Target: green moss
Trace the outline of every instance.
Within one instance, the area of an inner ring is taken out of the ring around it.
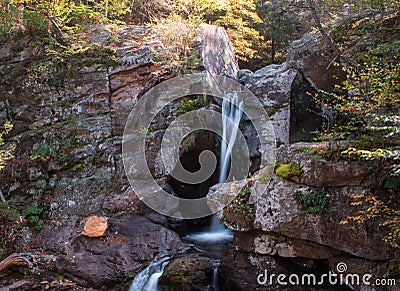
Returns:
[[[171,281],[175,282],[176,283],[181,283],[183,280],[184,276],[183,272],[179,272],[175,274],[171,277]]]
[[[81,163],[74,165],[72,168],[73,171],[79,171],[77,170],[82,169],[86,167],[86,165],[82,163]]]
[[[398,196],[399,200],[400,198],[400,177],[398,176],[388,176],[386,179],[383,187],[389,191],[389,192],[394,194]]]
[[[7,240],[8,234],[19,231],[24,227],[30,227],[36,230],[40,230],[43,226],[40,216],[43,211],[35,202],[27,201],[20,197],[16,197],[11,199],[4,203],[0,203],[0,220],[1,224],[0,231],[1,234],[0,239],[0,244],[4,244],[6,242],[3,239]]]
[[[281,110],[281,106],[277,105],[272,105],[270,106],[265,108],[265,110],[268,116],[272,116],[273,115],[279,111],[280,108]]]
[[[185,97],[181,99],[178,105],[178,109],[177,112],[178,114],[182,114],[195,110],[205,107],[209,107],[212,103],[211,99],[206,95],[200,95],[195,97],[189,96],[191,97]]]
[[[312,214],[318,214],[320,215],[327,212],[329,205],[329,200],[326,194],[318,192],[313,192],[309,194],[305,194],[301,191],[297,191],[293,194],[293,198],[297,203],[303,207],[303,209]]]
[[[128,272],[125,276],[125,281],[129,281],[129,282],[133,280],[136,276],[136,272],[132,271],[130,272]]]
[[[302,172],[300,165],[296,163],[290,163],[286,164],[280,164],[275,171],[276,175],[286,179],[292,177],[297,176],[299,176],[303,173]]]
[[[56,155],[54,148],[50,145],[45,141],[45,140],[41,142],[34,145],[30,156],[30,160],[33,162],[45,162]]]
[[[269,182],[271,178],[272,171],[271,171],[274,167],[276,165],[272,164],[271,164],[262,169],[259,174],[257,178],[260,183],[265,184],[269,183]]]

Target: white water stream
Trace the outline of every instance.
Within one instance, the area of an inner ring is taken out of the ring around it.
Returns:
[[[238,94],[229,94],[227,99],[224,99],[222,103],[222,134],[220,158],[220,164],[219,183],[225,183],[228,171],[230,167],[231,153],[238,131],[239,124],[243,113],[243,101],[239,101]],[[159,278],[162,276],[164,269],[169,262],[170,257],[164,257],[153,262],[139,273],[136,276],[130,287],[129,291],[157,291]],[[228,229],[213,215],[210,226],[207,230],[196,233],[189,234],[185,238],[196,243],[205,244],[219,244],[228,242],[233,239],[233,233]],[[217,283],[218,269],[216,268],[213,273],[213,282],[214,291],[218,289]]]
[[[154,261],[148,266],[136,275],[128,291],[157,291],[158,283],[159,278],[162,276],[164,269],[168,263],[170,258],[170,257],[166,256]]]

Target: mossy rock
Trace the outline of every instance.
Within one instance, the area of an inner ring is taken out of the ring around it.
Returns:
[[[278,164],[280,165],[276,168],[275,172],[277,176],[287,179],[295,176],[299,176],[302,174],[302,170],[299,164],[295,163],[288,163],[286,164]]]
[[[213,259],[196,255],[190,255],[178,258],[169,263],[165,269],[159,283],[161,290],[203,290],[208,286],[212,285],[212,275],[215,267],[215,263]]]

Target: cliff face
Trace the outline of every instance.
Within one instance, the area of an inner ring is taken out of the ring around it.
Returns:
[[[174,72],[164,65],[154,62],[156,52],[163,49],[159,38],[147,27],[128,26],[113,32],[110,27],[97,27],[88,33],[93,46],[105,47],[110,36],[119,40],[113,47],[115,57],[107,54],[103,58],[116,58],[115,64],[103,63],[96,55],[101,52],[95,51],[93,56],[77,55],[76,58],[87,58],[87,64],[82,65],[76,60],[70,60],[71,64],[67,66],[61,66],[50,60],[43,60],[49,64],[50,72],[45,76],[29,76],[42,64],[35,52],[18,51],[8,43],[1,46],[2,56],[0,60],[2,67],[12,79],[0,88],[1,124],[8,120],[15,124],[8,141],[16,144],[15,157],[1,174],[3,191],[8,198],[16,194],[27,195],[38,201],[44,200],[51,205],[50,218],[64,218],[69,215],[85,215],[100,211],[102,202],[111,190],[118,190],[125,178],[121,157],[121,142],[126,119],[136,102],[145,92],[156,84],[174,76]],[[233,76],[237,70],[236,60],[225,31],[221,28],[207,26],[201,31],[197,50],[201,56],[195,70],[205,69],[217,74]]]
[[[57,272],[63,274],[80,285],[93,287],[112,286],[123,281],[159,253],[173,254],[186,247],[174,230],[179,221],[164,217],[154,212],[141,202],[129,185],[123,169],[121,148],[122,136],[127,116],[137,101],[153,86],[175,76],[174,69],[154,61],[158,51],[165,49],[159,37],[148,27],[138,26],[113,27],[102,26],[93,28],[86,34],[95,49],[89,53],[83,53],[63,63],[39,59],[43,48],[33,46],[28,38],[1,45],[0,64],[2,79],[0,90],[0,125],[9,119],[15,126],[6,142],[16,144],[15,156],[0,175],[1,189],[8,201],[18,196],[35,203],[45,211],[41,215],[44,225],[39,232],[27,226],[10,238],[8,247],[16,251],[24,252],[28,249],[44,251],[29,254],[36,267],[31,271],[49,281]],[[277,155],[280,164],[297,163],[301,171],[290,176],[274,175],[268,189],[250,210],[224,210],[224,220],[235,233],[234,249],[222,261],[219,275],[221,290],[252,290],[260,287],[257,283],[257,275],[265,270],[277,273],[335,271],[337,262],[346,262],[350,273],[372,272],[378,277],[383,276],[387,261],[395,255],[382,241],[383,233],[378,221],[356,224],[342,225],[340,221],[361,209],[350,205],[349,193],[367,193],[374,182],[367,170],[353,162],[332,160],[313,154],[320,149],[330,149],[337,145],[311,143],[309,132],[320,128],[334,119],[332,111],[311,99],[309,92],[316,91],[312,83],[318,83],[313,77],[323,73],[308,72],[308,64],[316,55],[308,51],[304,60],[302,53],[292,52],[286,64],[269,66],[253,73],[239,70],[229,39],[222,27],[204,26],[195,47],[196,62],[190,64],[190,71],[207,71],[237,79],[255,94],[268,112],[276,134],[278,148]],[[80,235],[86,217],[92,214],[107,216],[109,226],[103,239],[92,239]],[[292,197],[297,192],[306,195],[318,192],[328,199],[329,207],[321,214],[312,214]],[[171,187],[162,169],[156,162],[161,146],[155,143],[147,153],[151,170],[166,188]],[[152,136],[155,142],[162,138],[168,120],[175,118],[177,107],[171,106],[164,117],[155,121]],[[251,152],[251,158],[257,160],[257,138],[246,120],[243,127]],[[305,42],[315,44],[321,41],[317,38]],[[202,141],[196,140],[190,147],[194,147]],[[255,180],[263,178],[256,174]]]
[[[156,84],[175,76],[175,71],[167,63],[161,64],[154,60],[160,51],[165,49],[159,37],[150,27],[138,26],[113,27],[109,26],[97,26],[85,32],[87,39],[92,48],[60,62],[61,55],[41,57],[45,48],[34,45],[33,39],[21,39],[14,43],[5,43],[0,46],[2,80],[0,91],[0,124],[10,120],[15,127],[7,138],[8,144],[15,144],[14,157],[0,174],[1,189],[10,204],[17,196],[44,210],[40,217],[43,228],[38,232],[32,228],[25,227],[9,240],[3,241],[8,251],[25,252],[28,248],[45,252],[39,256],[36,252],[29,254],[37,267],[32,272],[38,274],[63,274],[83,286],[99,287],[124,282],[125,278],[159,253],[173,253],[184,246],[177,234],[166,228],[175,223],[155,213],[141,202],[129,186],[123,167],[121,146],[124,127],[128,115],[138,99]],[[214,73],[233,77],[238,69],[235,56],[226,33],[221,27],[204,26],[194,47],[195,64],[190,64],[190,71],[200,71],[206,69]],[[86,217],[93,214],[109,217],[108,226],[104,239],[91,239],[80,235]],[[154,173],[160,171],[151,158],[159,153],[159,145],[148,151]],[[161,120],[155,132],[161,137],[166,124]],[[167,115],[174,117],[175,107]],[[132,214],[120,216],[127,212]]]
[[[285,287],[277,285],[268,285],[261,287],[257,282],[257,276],[267,270],[267,274],[322,274],[331,271],[337,274],[341,273],[337,268],[338,263],[346,263],[348,270],[342,274],[370,274],[375,278],[387,276],[388,261],[396,257],[396,252],[384,240],[386,230],[381,224],[384,219],[374,219],[359,223],[341,224],[349,216],[356,216],[367,208],[352,205],[351,194],[371,194],[373,189],[382,183],[379,171],[372,171],[359,163],[339,158],[331,158],[320,153],[334,152],[346,146],[346,141],[316,143],[306,134],[334,122],[335,115],[333,110],[311,99],[310,92],[315,92],[315,84],[326,90],[334,85],[335,68],[332,72],[327,72],[324,66],[330,64],[322,55],[321,40],[317,34],[306,34],[304,38],[294,43],[291,48],[287,62],[281,65],[271,65],[253,73],[248,71],[239,71],[239,81],[252,91],[260,100],[269,114],[275,131],[277,142],[277,168],[265,193],[258,193],[257,181],[265,179],[261,172],[252,179],[210,188],[210,198],[218,192],[228,192],[246,185],[251,185],[248,191],[257,193],[261,198],[252,206],[233,203],[218,215],[235,233],[235,250],[222,260],[220,268],[222,284],[226,289],[255,290],[259,288],[268,288],[280,289]],[[320,211],[308,208],[305,202],[298,199],[299,195],[318,200],[312,206],[321,207]],[[368,287],[361,285],[350,287],[356,290],[363,290]],[[324,204],[327,208],[322,210]]]

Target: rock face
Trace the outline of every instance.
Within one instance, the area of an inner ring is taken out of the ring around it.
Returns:
[[[26,76],[25,65],[37,65],[28,63],[35,59],[35,54],[18,51],[7,42],[0,49],[3,53],[0,62],[3,69],[8,69],[11,76],[15,76],[15,82],[0,86],[0,125],[7,120],[13,121],[14,127],[8,142],[16,144],[15,157],[1,174],[2,189],[7,198],[16,195],[28,196],[35,200],[51,205],[50,214],[51,218],[64,218],[70,215],[87,215],[101,211],[103,202],[111,192],[117,192],[127,183],[122,163],[121,150],[122,136],[126,119],[137,100],[149,89],[158,83],[174,76],[166,65],[161,65],[154,62],[155,54],[162,44],[148,26],[131,26],[119,27],[115,32],[111,26],[95,26],[88,33],[88,41],[95,47],[107,46],[110,36],[117,40],[112,44],[117,61],[111,64],[107,59],[87,59],[88,65],[82,67],[79,62],[75,65],[72,59],[70,68],[55,67],[51,77],[39,75],[36,80]],[[202,59],[199,71],[205,68],[211,72],[228,76],[236,75],[237,68],[236,59],[228,37],[222,28],[207,25],[203,27],[199,40],[199,49]],[[160,151],[158,146],[148,149],[149,167],[158,179],[165,177],[162,170],[157,163],[156,154]],[[171,108],[170,112],[165,112],[169,119],[160,119],[155,123],[154,139],[162,137],[166,124],[176,113],[176,108]],[[23,39],[18,47],[24,47]]]
[[[136,270],[161,252],[172,253],[178,250],[182,244],[176,234],[167,230],[163,226],[174,228],[178,222],[157,214],[141,202],[127,181],[122,162],[122,137],[127,117],[139,98],[143,98],[144,93],[157,84],[175,76],[174,70],[166,64],[156,63],[155,56],[162,45],[160,39],[148,26],[123,26],[115,27],[102,25],[90,27],[84,32],[93,52],[78,54],[60,64],[54,60],[40,59],[41,46],[22,51],[31,44],[30,39],[22,39],[15,43],[0,44],[0,59],[1,77],[7,72],[7,81],[0,82],[0,126],[6,121],[11,121],[15,127],[7,138],[8,143],[16,145],[14,157],[0,174],[1,188],[7,200],[20,195],[45,210],[40,219],[46,224],[36,238],[30,234],[18,250],[23,252],[34,238],[35,246],[57,255],[56,263],[51,266],[52,271],[66,274],[75,281],[87,286],[111,285],[123,281],[128,272]],[[238,69],[235,56],[227,34],[222,28],[207,25],[203,27],[194,54],[199,54],[200,63],[192,70],[199,71],[206,69],[213,73],[233,77]],[[156,122],[151,136],[154,140],[146,154],[149,160],[149,166],[161,185],[174,194],[157,159],[160,148],[155,144],[162,136],[166,126],[176,115],[176,107],[170,106]],[[103,237],[93,238],[79,236],[83,226],[78,227],[77,222],[93,214],[108,217],[108,226]],[[118,216],[120,212],[142,215],[148,218],[132,216]]]
[[[59,254],[50,267],[53,272],[62,274],[83,286],[98,288],[106,286],[112,286],[119,282],[125,281],[129,273],[138,271],[146,261],[152,260],[159,254],[173,254],[184,246],[178,235],[160,225],[152,223],[146,218],[134,215],[124,215],[108,219],[109,225],[103,239],[88,238],[80,235],[79,230],[75,227],[63,224],[45,226],[36,237],[34,248],[40,248],[46,252]]]
[[[316,91],[312,86],[298,70],[294,69],[288,69],[284,63],[283,65],[271,65],[261,69],[253,73],[239,74],[240,78],[239,81],[252,91],[258,97],[265,108],[269,116],[274,129],[277,141],[277,146],[287,145],[291,142],[309,139],[308,133],[317,129],[321,128],[324,118],[321,105],[312,100],[310,93]]]
[[[235,211],[225,209],[221,214],[229,228],[235,231],[235,239],[234,243],[236,251],[230,258],[224,258],[220,268],[225,277],[227,289],[248,290],[249,286],[256,288],[254,272],[262,272],[264,268],[272,272],[277,272],[270,263],[258,264],[259,260],[266,262],[277,260],[281,262],[296,260],[300,258],[309,260],[311,267],[289,269],[286,263],[280,265],[285,274],[299,274],[303,272],[314,274],[319,274],[313,266],[321,264],[326,273],[330,270],[337,273],[336,266],[340,263],[346,263],[349,269],[347,273],[364,275],[363,270],[375,277],[386,276],[384,271],[387,266],[387,262],[396,256],[395,250],[383,241],[385,230],[380,224],[383,220],[377,219],[359,223],[340,224],[347,216],[357,216],[360,210],[366,210],[365,206],[352,206],[348,194],[361,193],[368,193],[373,182],[367,171],[355,163],[327,161],[322,158],[313,161],[311,154],[303,152],[291,152],[287,157],[288,161],[297,161],[302,169],[301,175],[285,178],[274,175],[266,191],[254,205],[255,212],[252,224],[243,228],[243,218],[240,214],[240,207]],[[311,213],[302,205],[295,201],[294,194],[297,192],[309,195],[316,192],[323,193],[329,201],[329,205],[325,213],[319,214]],[[238,267],[232,265],[231,259],[238,260],[241,271],[237,272]],[[364,290],[362,284],[353,287],[357,290]],[[232,188],[228,184],[223,187]],[[212,190],[209,195],[213,194]]]
[[[203,257],[196,255],[190,255],[175,259],[167,265],[161,278],[159,284],[162,290],[184,290],[203,291],[214,290],[212,285],[213,281],[213,272],[216,267],[215,260],[207,257]]]
[[[289,48],[286,62],[286,66],[300,70],[317,88],[328,91],[334,89],[334,85],[339,83],[345,80],[345,75],[341,68],[333,65],[334,61],[339,62],[340,60],[330,52],[329,48],[323,44],[323,40],[322,35],[318,32],[310,32],[303,35],[301,39],[293,42]]]
[[[334,149],[334,144],[320,144],[306,141],[311,139],[306,133],[323,128],[323,122],[328,124],[334,120],[333,111],[315,102],[311,97],[315,90],[314,85],[328,90],[333,81],[324,78],[331,73],[322,72],[322,67],[330,64],[324,56],[318,56],[318,52],[323,51],[317,35],[305,35],[303,39],[293,44],[286,63],[282,65],[271,65],[253,73],[242,70],[238,72],[239,81],[252,91],[261,101],[269,115],[275,131],[278,146],[277,157],[280,163],[296,163],[300,169],[299,173],[285,177],[274,175],[265,193],[257,193],[261,197],[253,207],[233,204],[218,215],[235,234],[235,251],[223,259],[220,268],[223,290],[267,290],[285,288],[274,285],[262,286],[257,283],[256,275],[266,270],[275,274],[322,274],[330,271],[338,273],[336,266],[340,263],[345,263],[349,268],[348,272],[363,275],[363,271],[376,275],[387,276],[383,270],[387,267],[387,262],[396,256],[395,250],[383,241],[385,230],[380,224],[381,220],[377,219],[359,223],[341,224],[347,216],[356,216],[367,207],[351,206],[350,194],[370,193],[373,186],[379,184],[379,176],[372,177],[370,172],[355,161],[331,160],[315,153],[321,148],[328,150]],[[329,206],[323,213],[317,214],[311,212],[293,198],[295,193],[306,195],[320,194],[328,200]],[[227,193],[232,189],[241,189],[226,183],[222,188],[212,187],[208,195],[211,206],[215,203],[214,195],[220,191]],[[361,284],[350,288],[357,290],[368,290]],[[253,183],[263,179],[260,174],[255,176]],[[237,181],[231,184],[249,183],[249,181]],[[304,290],[293,286],[288,290]],[[257,187],[252,186],[251,191],[257,191]],[[245,220],[242,214],[246,208]],[[326,286],[326,290],[336,287]]]

